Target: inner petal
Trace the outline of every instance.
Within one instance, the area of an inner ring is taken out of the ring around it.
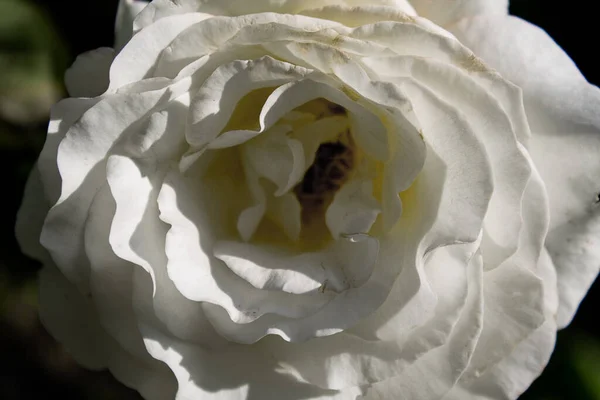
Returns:
[[[275,196],[281,196],[289,191],[292,186],[301,179],[304,169],[305,158],[302,144],[288,135],[291,131],[292,127],[288,125],[276,125],[273,128],[251,140],[242,148],[242,153],[251,167],[257,172],[259,176],[266,178],[275,184],[277,188],[275,192]]]
[[[380,212],[379,202],[372,196],[371,177],[363,173],[354,190],[342,190],[355,174],[358,163],[364,164],[368,157],[364,155],[354,139],[355,127],[349,119],[347,108],[323,98],[317,98],[300,105],[281,117],[270,129],[240,145],[240,150],[246,178],[253,200],[252,204],[241,213],[238,220],[239,235],[246,241],[257,239],[254,234],[259,230],[273,229],[275,224],[276,232],[262,232],[257,236],[269,242],[282,232],[292,244],[302,242],[305,248],[321,249],[333,239],[338,239],[340,234],[367,233]],[[357,190],[365,193],[355,200]],[[331,205],[331,212],[327,213]]]

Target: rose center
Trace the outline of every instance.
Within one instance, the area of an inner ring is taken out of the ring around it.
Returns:
[[[364,204],[363,195],[371,196],[372,189],[366,187],[367,181],[372,179],[369,161],[365,156],[359,143],[360,138],[353,116],[344,107],[323,98],[316,98],[290,110],[266,131],[241,145],[240,154],[250,200],[240,212],[236,224],[237,231],[244,240],[273,243],[306,249],[322,249],[333,239],[339,237],[338,227],[358,219],[355,209],[361,210]],[[356,224],[348,228],[363,231],[363,227]],[[374,198],[368,205],[374,209],[378,207]],[[284,235],[275,234],[277,230]]]
[[[322,209],[330,203],[336,191],[347,181],[355,162],[354,158],[355,156],[354,148],[349,130],[340,134],[336,141],[328,142],[321,144],[317,150],[314,163],[309,168],[306,172],[302,180],[294,189],[294,191],[301,205],[304,212],[314,212]]]

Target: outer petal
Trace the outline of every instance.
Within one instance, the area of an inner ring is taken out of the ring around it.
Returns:
[[[42,231],[41,242],[50,252],[59,267],[71,281],[76,283],[82,292],[86,292],[89,286],[88,277],[89,270],[83,247],[82,233],[84,228],[88,210],[95,194],[100,188],[105,177],[103,166],[107,155],[114,143],[126,130],[139,121],[139,113],[152,112],[168,105],[169,100],[188,89],[189,80],[183,80],[165,89],[139,94],[109,96],[96,103],[81,116],[81,112],[88,107],[91,100],[66,100],[58,105],[49,132],[48,138],[39,160],[40,172],[47,191],[47,197],[53,201],[56,197],[50,190],[61,189],[60,197],[48,214]],[[67,112],[61,113],[62,104]],[[115,118],[107,119],[105,115],[111,115]],[[59,147],[56,142],[62,139]],[[103,135],[94,135],[100,131]],[[43,167],[48,164],[48,171]]]
[[[173,371],[179,383],[177,399],[236,400],[258,399],[263,400],[302,400],[331,399],[338,391],[324,389],[302,382],[279,367],[271,357],[270,352],[258,352],[250,346],[233,346],[218,352],[208,352],[198,346],[167,336],[150,326],[142,325],[141,329],[144,335],[146,347],[152,356],[168,365]]]
[[[115,49],[121,49],[129,40],[133,33],[133,22],[138,13],[142,11],[148,4],[148,2],[141,0],[120,0],[115,23]]]
[[[508,0],[455,0],[451,1],[445,0],[409,0],[419,15],[429,19],[441,26],[447,26],[452,23],[463,18],[484,14],[502,14],[506,15],[508,11]]]
[[[532,138],[530,145],[531,154],[548,190],[550,201],[551,223],[546,245],[557,269],[560,303],[557,326],[564,327],[569,323],[578,305],[600,270],[600,253],[597,249],[597,238],[600,220],[600,209],[595,205],[600,187],[600,90],[588,83],[565,53],[540,29],[515,17],[477,17],[460,22],[452,28],[454,34],[503,75],[521,87],[524,92],[526,112],[531,126]]]
[[[116,378],[126,385],[137,390],[147,399],[157,400],[170,398],[175,390],[175,384],[172,376],[164,366],[154,362],[148,363],[136,358],[119,346],[106,332],[100,324],[92,301],[83,295],[52,265],[47,265],[40,274],[40,317],[43,324],[53,336],[65,346],[78,363],[90,369],[99,369],[108,368]]]
[[[304,10],[336,5],[343,6],[358,6],[373,5],[390,6],[411,15],[415,15],[415,11],[407,0],[256,0],[250,1],[244,0],[155,0],[145,9],[135,21],[134,30],[142,29],[160,19],[171,15],[195,12],[199,12],[217,15],[234,16],[264,12],[271,12],[297,14]]]
[[[100,95],[108,88],[109,80],[109,70],[115,54],[114,49],[105,47],[86,52],[78,56],[72,66],[65,72],[65,82],[68,92],[71,97],[95,97]]]
[[[15,233],[22,252],[35,259],[44,262],[49,261],[49,255],[45,248],[40,244],[40,239],[41,231],[45,217],[50,207],[48,202],[45,197],[39,171],[36,164],[30,175],[26,185],[22,203],[17,215]]]
[[[554,321],[548,320],[525,340],[517,345],[511,354],[470,385],[468,389],[458,386],[453,389],[443,400],[461,400],[466,399],[479,400],[502,399],[516,399],[528,388],[531,383],[541,372],[547,363],[554,347],[556,332],[556,325]]]
[[[468,270],[469,289],[465,305],[449,339],[445,344],[429,352],[397,377],[377,383],[367,388],[366,393],[359,399],[366,400],[405,399],[409,400],[432,399],[440,399],[445,392],[454,385],[468,364],[482,327],[483,313],[482,285],[482,260],[480,255],[476,254],[469,263]]]
[[[45,263],[50,262],[50,257],[47,251],[40,243],[40,238],[45,219],[52,203],[58,200],[61,180],[56,163],[57,148],[60,142],[64,137],[69,126],[80,117],[83,112],[93,105],[97,101],[92,99],[88,100],[68,99],[59,103],[53,107],[46,142],[38,160],[30,175],[26,185],[22,203],[17,216],[16,227],[16,236],[22,251],[29,256]]]
[[[513,349],[510,353],[497,364],[484,373],[467,382],[466,373],[454,388],[444,399],[449,400],[461,400],[467,398],[476,400],[493,399],[514,399],[521,395],[538,376],[545,367],[553,350],[556,336],[556,322],[554,318],[557,306],[556,273],[551,260],[547,252],[543,252],[538,263],[538,273],[544,284],[545,309],[546,321]]]
[[[60,198],[62,179],[58,167],[57,159],[58,147],[70,128],[87,110],[98,102],[98,99],[66,99],[53,106],[51,113],[46,140],[37,162],[37,166],[44,189],[45,196],[51,206]]]

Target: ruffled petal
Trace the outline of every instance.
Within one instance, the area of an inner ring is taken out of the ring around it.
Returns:
[[[114,252],[120,257],[136,265],[136,269],[130,279],[129,291],[133,293],[134,308],[140,319],[145,321],[150,314],[164,325],[165,329],[177,337],[212,348],[219,345],[224,341],[214,330],[204,316],[201,304],[187,300],[176,288],[167,273],[167,259],[165,253],[165,238],[168,227],[160,222],[157,198],[166,170],[165,165],[151,163],[145,164],[139,160],[135,161],[121,156],[111,156],[107,168],[107,178],[116,203],[116,209],[110,231],[110,243]],[[173,139],[167,134],[165,139]]]
[[[344,5],[326,5],[319,8],[314,8],[303,10],[300,14],[339,22],[349,27],[356,27],[382,21],[414,22],[417,20],[416,13],[412,8],[404,7],[397,7],[385,5],[377,5],[372,2],[368,4],[354,6]]]
[[[41,242],[50,252],[57,264],[69,279],[76,284],[83,293],[88,291],[88,264],[83,247],[83,231],[89,208],[94,197],[105,179],[105,169],[106,157],[116,141],[135,127],[139,128],[139,113],[145,113],[149,116],[167,106],[173,98],[177,97],[189,89],[189,80],[183,80],[163,89],[149,92],[117,95],[104,98],[94,104],[73,124],[65,127],[65,120],[58,124],[58,134],[49,136],[48,155],[51,151],[50,144],[59,139],[63,129],[67,132],[58,147],[58,153],[55,158],[62,183],[55,181],[55,175],[46,179],[54,179],[47,186],[55,190],[61,187],[60,198],[48,213],[41,237]],[[89,101],[80,99],[80,104],[69,111],[86,109]],[[42,168],[43,156],[38,164]],[[47,173],[54,175],[52,167]],[[107,120],[106,116],[111,114],[112,118]],[[100,130],[103,135],[95,135]]]
[[[416,199],[408,202],[407,211],[404,216],[407,220],[400,224],[399,223],[398,232],[404,231],[407,235],[409,231],[413,241],[419,234],[419,229],[423,229],[423,234],[428,231],[426,215],[430,215],[422,208],[427,204],[431,203],[431,207],[439,207],[435,199],[429,199],[432,194],[431,188],[438,188],[435,190],[442,190],[439,183],[432,184],[430,187],[427,183],[429,179],[437,180],[440,179],[439,173],[440,169],[439,163],[440,159],[436,157],[434,151],[441,152],[439,157],[449,164],[451,175],[458,164],[462,163],[451,161],[453,157],[459,157],[459,154],[452,152],[452,147],[447,144],[452,143],[458,146],[456,139],[464,140],[460,145],[465,146],[467,142],[476,149],[470,154],[480,156],[484,169],[472,168],[473,172],[489,173],[489,167],[481,144],[468,129],[463,131],[462,135],[457,135],[452,142],[442,139],[447,136],[441,132],[447,133],[447,129],[450,124],[441,122],[440,118],[435,118],[439,125],[434,125],[428,126],[430,133],[430,137],[429,141],[433,151],[428,156],[428,162],[416,184],[416,189],[421,188],[418,193],[422,193],[423,202]],[[414,271],[410,264],[401,269],[403,275],[399,276],[396,282],[408,284],[407,290],[398,289],[397,294],[389,296],[395,300],[388,306],[392,308],[388,313],[383,313],[382,318],[383,320],[381,324],[385,325],[391,314],[397,322],[390,329],[390,337],[398,336],[399,327],[413,327],[425,322],[431,314],[427,314],[427,296],[419,297],[414,296],[415,292],[415,288],[423,287],[427,287],[426,283],[417,281],[410,281],[408,272]],[[322,382],[318,384],[330,387],[340,388],[350,384],[361,384],[365,378],[362,374],[353,375],[354,372],[342,379],[344,375],[340,373],[331,375],[332,382],[326,383],[323,379],[328,376],[316,369],[312,363],[310,368],[307,366],[297,371],[305,378],[310,375],[310,381]],[[458,184],[455,180],[453,185],[448,186],[449,191],[443,191],[446,196],[458,196],[465,195],[469,190],[463,189],[468,187],[472,189],[477,185],[487,183],[482,188],[482,195],[475,198],[489,199],[491,192],[491,187],[486,186],[490,181],[489,176],[486,178],[465,175],[463,171],[456,174],[456,178],[469,180],[470,184],[464,185]],[[470,237],[470,240],[475,241],[478,237],[482,219],[485,213],[487,202],[484,201],[479,209],[473,204],[465,207],[450,207],[448,203],[442,202],[440,206],[444,211],[439,213],[432,210],[430,217],[432,222],[441,216],[450,218],[449,210],[455,210],[459,209],[464,212],[467,209],[472,210],[474,214],[479,215],[479,219],[473,220],[472,229],[471,233],[463,232]],[[391,260],[396,260],[401,263],[398,265],[402,267],[402,260],[398,257],[398,253],[388,248],[384,248],[380,253],[380,262],[375,269],[376,275],[366,282],[373,284],[377,282],[381,285],[384,282],[396,281],[396,279],[386,273],[392,273],[392,271],[384,272],[384,266],[394,267],[390,264]],[[455,240],[449,237],[455,237],[457,224],[450,222],[446,228],[444,224],[438,225],[433,230],[439,234],[439,236],[433,235],[428,237],[421,245],[421,251],[426,251],[426,249],[433,249],[435,245],[439,245],[441,238],[449,240],[451,244]],[[439,111],[444,111],[444,115],[448,113],[448,106],[442,107],[439,101],[435,101],[430,97],[425,100],[415,103],[415,111],[418,115],[422,112],[430,112],[437,107],[441,107]],[[413,310],[412,320],[407,325],[407,320],[403,320],[395,317],[397,310],[406,308],[407,310],[411,309],[410,304],[411,296],[415,299],[419,299],[418,304]],[[408,248],[403,250],[403,256],[410,258],[411,251],[410,246],[410,240],[404,240],[398,237],[396,237],[387,241],[388,245],[394,246],[398,246],[398,243],[406,243]],[[373,320],[372,317],[368,317],[364,328],[361,332],[367,331],[374,328],[377,329],[377,320]],[[294,363],[290,364],[296,368],[300,368],[294,364],[301,361],[301,357],[293,357]],[[375,368],[372,372],[379,374],[386,369]],[[425,219],[419,222],[414,220],[418,215],[422,215]],[[439,346],[440,342],[432,339],[429,343],[434,343]],[[328,315],[325,311],[329,306],[317,315]],[[380,335],[385,335],[385,329],[379,329]],[[425,351],[429,349],[428,345],[424,345],[421,351]],[[323,347],[320,347],[321,350],[315,352],[315,354],[323,353]],[[455,204],[458,198],[456,197],[450,202]],[[326,346],[332,347],[335,343],[335,341]],[[285,348],[278,350],[285,354]],[[298,352],[306,351],[299,347]],[[460,126],[464,126],[464,121],[461,121]],[[465,223],[459,225],[466,228]],[[465,235],[461,240],[467,240]],[[389,373],[389,364],[386,363]],[[353,310],[359,310],[355,306]],[[287,359],[289,363],[293,359]],[[457,307],[460,307],[460,300]],[[411,187],[411,191],[416,190]],[[461,216],[461,220],[466,219]],[[372,374],[371,379],[375,379]],[[387,353],[391,352],[388,348]],[[401,320],[406,322],[402,324]],[[409,223],[412,219],[413,223]]]
[[[172,226],[167,235],[166,249],[168,260],[168,274],[182,294],[190,300],[209,303],[223,307],[229,315],[228,319],[239,324],[247,324],[268,313],[291,317],[298,317],[314,307],[319,308],[329,296],[292,295],[284,292],[259,290],[227,268],[223,267],[213,253],[217,241],[231,236],[226,235],[227,220],[238,214],[229,210],[224,210],[218,196],[213,196],[214,191],[228,199],[227,204],[232,205],[231,198],[237,189],[234,185],[228,191],[221,179],[213,183],[220,186],[213,188],[204,181],[201,189],[187,178],[187,180],[174,171],[167,175],[158,200],[162,220]]]
[[[211,143],[228,124],[238,104],[245,96],[258,89],[275,87],[304,77],[312,71],[284,62],[278,61],[270,57],[265,57],[252,61],[237,61],[218,67],[202,85],[194,96],[190,109],[190,128],[186,134],[188,142],[194,147],[201,147]]]
[[[471,259],[468,265],[468,292],[465,304],[447,342],[443,345],[428,352],[398,376],[369,386],[365,390],[360,399],[382,400],[391,398],[414,399],[440,399],[453,387],[469,364],[472,355],[483,325],[483,306],[482,257],[478,254]]]
[[[383,282],[386,277],[392,276],[397,272],[390,269],[376,275],[371,273],[381,269],[377,263],[382,263],[381,259],[390,259],[392,248],[387,248],[382,255],[378,241],[369,237],[351,238],[344,241],[338,241],[320,254],[310,254],[290,259],[292,268],[294,261],[306,261],[314,265],[311,269],[321,268],[325,271],[324,279],[316,292],[306,293],[303,299],[300,294],[289,298],[286,304],[279,304],[280,308],[293,306],[307,308],[306,316],[299,315],[294,318],[283,318],[272,315],[265,315],[255,321],[244,324],[236,323],[218,308],[212,307],[207,308],[210,318],[220,331],[237,341],[246,342],[254,342],[268,334],[278,335],[290,342],[303,342],[314,337],[321,337],[335,334],[354,324],[362,317],[369,314],[383,301],[382,294],[388,290],[390,281]],[[271,292],[270,296],[286,300],[284,296],[277,296],[278,292]],[[274,261],[276,257],[270,257],[266,265]],[[315,307],[317,301],[321,301],[321,307]]]
[[[391,377],[407,364],[413,354],[409,351],[402,357],[398,357],[399,349],[394,343],[370,342],[342,333],[341,334],[299,343],[285,343],[276,338],[266,338],[251,346],[236,347],[214,354],[221,361],[217,364],[211,361],[213,355],[185,344],[185,349],[181,348],[184,343],[174,344],[168,339],[169,347],[178,349],[180,355],[167,361],[176,374],[186,373],[185,386],[192,386],[194,390],[206,390],[214,385],[220,386],[224,377],[218,378],[211,375],[219,369],[218,365],[238,365],[248,358],[254,366],[252,379],[247,378],[249,371],[246,371],[244,382],[259,393],[268,389],[264,384],[271,385],[261,377],[270,377],[280,374],[293,379],[299,387],[305,387],[303,382],[309,382],[314,391],[322,391],[316,386],[341,389],[353,385],[363,384]],[[164,360],[165,344],[159,346],[151,340],[146,340],[149,350],[155,357]],[[461,301],[460,289],[447,292],[448,299],[453,298],[452,303],[460,307]],[[221,389],[233,388],[238,378],[235,371],[226,378],[231,383]],[[287,379],[281,378],[277,384],[284,382],[291,384]],[[388,248],[382,252],[393,257]],[[334,391],[324,391],[331,396],[335,395]],[[356,311],[358,303],[349,308]],[[151,336],[146,335],[148,339],[157,337],[155,333]],[[270,360],[276,360],[278,364],[272,365]],[[459,295],[457,301],[453,300],[455,295]],[[210,371],[206,369],[206,365],[211,365]],[[356,387],[354,395],[360,393]],[[448,288],[449,283],[445,282],[444,287]],[[336,314],[329,314],[328,320]],[[331,321],[334,327],[337,321]],[[337,313],[344,311],[338,308]],[[203,360],[198,363],[194,360]]]
[[[310,32],[318,37],[323,37],[317,32],[329,28],[347,30],[343,25],[330,21],[297,15],[279,14],[269,12],[235,17],[214,17],[210,18],[205,14],[199,14],[206,17],[192,24],[186,29],[176,34],[171,40],[167,48],[162,51],[158,59],[152,58],[152,62],[156,64],[156,68],[153,72],[154,76],[162,76],[173,77],[181,70],[199,58],[234,50],[234,56],[231,61],[247,58],[257,58],[266,54],[262,49],[262,54],[245,58],[244,53],[258,50],[266,42],[289,40],[296,38],[306,39],[306,33]],[[177,19],[181,16],[175,16],[159,21],[160,24],[177,24]],[[156,24],[152,24],[149,29],[153,29]],[[289,58],[281,58],[291,62]]]
[[[563,328],[570,322],[581,300],[600,271],[600,256],[596,240],[599,227],[600,213],[595,205],[600,187],[598,180],[600,173],[600,120],[597,111],[600,107],[600,89],[587,83],[568,56],[540,29],[515,17],[482,17],[464,20],[452,28],[453,33],[498,71],[523,89],[526,112],[531,126],[532,138],[529,145],[533,159],[545,183],[550,198],[550,229],[546,245],[557,269],[560,294],[560,302],[558,326]]]
[[[459,20],[478,15],[488,15],[493,14],[508,15],[508,0],[462,0],[454,1],[450,3],[443,0],[410,0],[410,2],[420,16],[427,18],[439,25],[446,27]]]
[[[113,92],[126,85],[148,78],[156,64],[160,55],[168,44],[184,30],[188,27],[209,17],[203,14],[184,14],[179,16],[175,16],[159,22],[146,29],[133,37],[116,57],[110,69],[110,83],[108,91]]]
[[[220,242],[214,247],[215,256],[226,263],[233,272],[250,283],[256,288],[266,290],[279,290],[294,294],[301,294],[316,291],[325,280],[325,270],[319,264],[320,254],[301,254],[295,257],[287,257],[283,254],[278,254],[276,249],[256,246],[244,243],[228,242]],[[317,256],[311,261],[311,256]]]
[[[493,191],[492,176],[492,168],[481,140],[457,110],[443,101],[436,98],[432,92],[423,89],[419,94],[413,91],[413,104],[416,115],[427,115],[431,117],[424,120],[423,133],[428,146],[427,156],[424,167],[417,179],[410,188],[400,195],[405,206],[402,217],[393,231],[406,232],[413,238],[421,238],[419,251],[416,255],[416,266],[420,268],[420,258],[429,251],[456,243],[478,243],[482,223]],[[421,318],[431,311],[422,304],[414,309],[408,307],[399,312],[395,300],[420,287],[412,283],[411,276],[416,272],[410,268],[402,272],[389,298],[394,300],[387,301],[374,315],[368,318],[361,335],[370,328],[374,329],[378,338],[393,337],[405,324],[403,319],[406,315]],[[468,161],[462,158],[466,154],[470,155]],[[427,283],[421,282],[421,287],[427,287]],[[465,153],[460,149],[471,149]],[[463,165],[469,165],[469,169],[464,169]],[[478,195],[471,195],[475,189]]]
[[[111,227],[111,221],[115,211],[115,205],[107,184],[97,194],[91,206],[84,234],[86,253],[90,262],[90,294],[96,308],[98,318],[105,331],[121,346],[137,357],[143,358],[145,354],[142,339],[137,328],[136,321],[131,302],[132,265],[116,256],[110,247],[108,239]],[[110,292],[106,290],[107,286],[111,288]]]
[[[473,254],[469,247],[462,245],[461,249],[456,248],[449,251],[443,250],[427,260],[426,271],[420,278],[422,282],[429,279],[433,286],[426,285],[428,293],[415,296],[404,303],[403,293],[394,293],[397,314],[390,313],[387,317],[397,323],[395,332],[386,337],[364,339],[357,335],[361,325],[367,332],[372,321],[370,317],[363,321],[356,327],[334,336],[316,339],[303,343],[283,343],[273,340],[265,340],[259,343],[267,351],[271,352],[287,370],[301,380],[326,388],[332,388],[340,390],[348,396],[355,391],[354,385],[365,385],[393,378],[409,368],[428,352],[444,344],[462,312],[467,294],[467,277],[465,265]],[[408,284],[419,285],[419,282],[412,281]],[[404,273],[401,278],[408,280],[408,276]],[[438,295],[437,309],[435,302]]]
[[[292,400],[319,399],[324,400],[332,398],[338,391],[322,389],[304,382],[280,369],[273,360],[268,358],[270,353],[256,347],[235,345],[217,352],[208,352],[200,347],[168,336],[149,326],[141,326],[144,334],[146,346],[152,356],[168,365],[176,376],[179,385],[177,394],[177,398],[188,399],[242,400],[254,397],[258,399],[287,399]]]
[[[546,320],[543,324],[530,334],[507,354],[503,359],[485,372],[474,377],[466,374],[445,398],[449,400],[457,400],[467,398],[482,400],[492,398],[501,398],[516,399],[523,393],[540,374],[545,367],[554,348],[557,327],[555,318],[558,305],[558,294],[556,284],[556,273],[551,259],[544,249],[541,255],[537,268],[538,274],[542,279],[544,287],[545,311]]]
[[[135,21],[135,29],[140,30],[163,18],[173,15],[197,12],[201,12],[216,15],[223,15],[234,16],[264,12],[274,12],[284,14],[297,14],[307,9],[313,9],[326,6],[337,5],[351,7],[370,5],[388,6],[414,16],[416,12],[407,0],[281,0],[275,1],[267,0],[258,0],[250,2],[243,0],[210,0],[199,2],[195,0],[179,0],[175,2],[168,0],[155,0],[141,14]]]
[[[115,24],[115,42],[114,46],[117,51],[124,47],[127,42],[131,39],[133,32],[133,22],[135,18],[149,3],[144,0],[119,0],[119,2]]]
[[[335,304],[312,316],[303,318],[307,311],[323,305],[321,298],[328,302],[331,296],[328,291],[303,295],[257,289],[233,272],[222,267],[212,253],[218,239],[228,237],[228,227],[233,228],[228,221],[235,213],[232,208],[224,210],[214,193],[227,199],[226,205],[234,206],[231,199],[242,197],[228,191],[220,174],[215,174],[215,185],[219,185],[216,191],[205,178],[201,187],[196,182],[198,174],[190,172],[190,178],[184,178],[173,170],[165,181],[159,197],[161,219],[171,225],[166,242],[169,275],[183,295],[191,300],[206,302],[205,310],[218,331],[230,335],[237,331],[236,341],[253,342],[268,333],[278,333],[288,340],[298,341],[305,340],[312,336],[328,335],[339,331],[343,325],[348,325],[370,311],[382,301],[385,291],[380,289],[394,281],[382,275],[358,288],[348,290],[336,296]],[[335,251],[331,254],[368,254],[370,259],[364,261],[365,267],[374,264],[378,252],[360,250],[371,247],[374,238],[354,243],[358,253]],[[239,190],[240,185],[232,185],[230,190]],[[351,314],[339,313],[343,310],[352,310]],[[276,315],[287,317],[278,321]],[[353,256],[357,262],[362,257]],[[331,288],[337,287],[333,281]],[[396,273],[390,269],[389,273]]]
[[[59,146],[62,141],[73,124],[81,118],[84,113],[97,103],[101,99],[65,99],[52,107],[47,137],[37,163],[46,198],[51,205],[57,202],[61,194],[61,186],[62,182],[61,177],[57,163],[57,155]]]

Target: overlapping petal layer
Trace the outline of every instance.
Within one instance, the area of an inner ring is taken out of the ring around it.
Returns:
[[[453,27],[453,32],[506,77],[523,88],[526,112],[531,125],[532,137],[529,143],[532,157],[538,167],[550,198],[550,231],[545,242],[557,270],[560,300],[558,325],[563,328],[570,322],[581,300],[598,274],[600,267],[600,256],[597,242],[600,214],[597,206],[600,170],[600,120],[598,110],[600,106],[600,90],[587,82],[567,55],[540,29],[518,18],[506,16],[480,17],[466,20]],[[518,36],[518,46],[509,46]]]
[[[367,5],[360,1],[155,1],[138,15],[136,33],[111,64],[107,91],[99,98],[66,100],[55,109],[47,143],[30,182],[31,192],[43,185],[48,205],[26,201],[22,215],[39,206],[38,225],[51,205],[40,232],[44,249],[34,246],[41,229],[26,229],[21,217],[19,239],[29,253],[47,262],[45,324],[86,366],[110,368],[118,379],[152,398],[211,398],[298,398],[435,399],[496,390],[513,396],[524,383],[488,385],[521,357],[514,349],[530,349],[538,338],[545,344],[523,372],[534,376],[545,362],[554,336],[556,304],[551,261],[542,250],[548,224],[546,192],[524,145],[530,135],[519,88],[500,77],[445,30],[417,16],[407,1],[382,1]],[[412,2],[416,9],[440,24],[486,9],[487,2],[463,1],[443,16],[433,13],[426,2]],[[51,290],[63,290],[82,300],[62,322]],[[102,90],[76,86],[78,66],[74,66],[72,92],[91,97]],[[81,312],[90,320],[85,332],[69,331]],[[345,167],[330,177],[332,159]],[[88,355],[85,343],[99,343]]]

